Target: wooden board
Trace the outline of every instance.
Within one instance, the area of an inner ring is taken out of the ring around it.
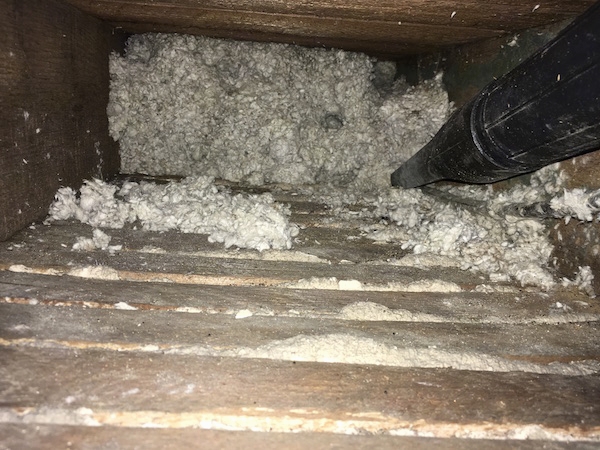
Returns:
[[[512,441],[473,439],[469,440],[387,436],[383,435],[356,436],[322,433],[255,433],[248,431],[224,431],[192,429],[193,428],[172,429],[129,428],[125,433],[122,429],[109,427],[93,428],[83,426],[13,425],[0,425],[0,433],[7,448],[21,448],[28,446],[41,450],[54,450],[58,448],[81,448],[99,450],[108,449],[135,449],[162,450],[166,448],[197,448],[200,442],[203,449],[236,449],[240,448],[274,450],[301,450],[309,448],[325,448],[367,450],[375,448],[383,450],[428,450],[432,448],[440,450],[454,450],[458,448],[469,450],[508,450],[517,445],[522,450],[539,449],[541,444],[545,450],[569,449],[574,450],[590,450],[598,448],[594,443],[573,442],[523,441],[518,442]]]
[[[485,440],[477,439],[466,440],[457,438],[446,439],[408,437],[393,437],[384,435],[352,436],[321,433],[259,433],[243,431],[227,431],[192,429],[169,429],[131,428],[124,432],[120,428],[110,427],[94,428],[82,426],[32,425],[0,424],[0,433],[3,437],[3,444],[10,449],[28,447],[42,450],[54,450],[59,448],[118,449],[162,450],[166,448],[188,449],[198,447],[200,442],[203,449],[228,449],[303,450],[310,448],[325,448],[365,450],[376,448],[382,450],[427,450],[433,448],[441,450],[505,450],[514,449],[516,444],[522,450],[539,449],[542,444],[545,450],[569,449],[574,450],[592,450],[597,448],[595,443],[578,442],[522,441]]]
[[[44,217],[56,191],[60,186],[80,184],[82,179],[93,176],[109,175],[118,170],[119,162],[116,143],[108,136],[108,120],[105,113],[108,100],[108,55],[111,49],[111,28],[71,6],[55,0],[2,0],[0,4],[0,39],[2,50],[0,61],[0,186],[0,242],[29,223]]]
[[[47,268],[51,268],[58,273],[65,274],[78,267],[99,266],[115,269],[121,279],[135,281],[169,281],[184,283],[235,285],[264,285],[269,286],[297,282],[315,277],[323,279],[334,277],[340,280],[357,280],[368,285],[384,285],[389,282],[408,284],[428,277],[429,271],[423,269],[382,264],[328,264],[328,261],[317,262],[287,259],[283,265],[279,259],[263,260],[259,257],[253,258],[253,252],[246,252],[247,258],[241,258],[232,252],[231,257],[214,257],[209,253],[167,251],[163,253],[154,253],[142,251],[122,251],[117,259],[108,252],[75,252],[71,250],[76,234],[52,243],[59,246],[51,250],[43,245],[22,247],[13,251],[0,251],[0,269],[7,269],[14,265],[24,265],[42,274]],[[437,273],[441,277],[458,284],[466,289],[471,289],[486,280],[476,274],[449,269],[440,268]],[[206,240],[206,236],[194,236],[196,248],[201,248]],[[155,233],[156,238],[168,239],[171,234],[159,236]],[[90,229],[83,235],[92,235]]]
[[[318,339],[333,335],[344,336],[348,343],[356,342],[359,349],[369,339],[390,348],[392,353],[398,355],[413,352],[416,360],[425,360],[428,354],[439,355],[439,361],[427,361],[427,367],[452,367],[475,370],[487,366],[469,358],[478,358],[497,371],[518,370],[537,372],[561,372],[560,363],[586,361],[600,364],[600,327],[597,322],[572,324],[540,324],[533,326],[522,324],[477,324],[428,322],[425,318],[411,322],[347,320],[337,317],[315,319],[309,316],[275,316],[258,314],[242,319],[235,318],[238,311],[202,314],[179,311],[159,311],[145,310],[143,314],[119,309],[121,303],[113,310],[77,306],[69,307],[0,304],[0,326],[4,340],[12,340],[27,345],[45,341],[59,345],[87,348],[102,348],[109,342],[112,348],[138,348],[159,343],[162,352],[228,355],[232,350],[235,355],[245,354],[240,349],[256,349],[262,346],[278,344],[298,336],[309,336],[316,344]],[[516,361],[529,362],[533,364],[512,364]],[[334,349],[326,358],[334,358]],[[413,365],[407,358],[407,365]]]
[[[52,420],[59,425],[96,425],[127,427],[203,428],[281,432],[320,432],[358,434],[401,432],[426,433],[431,437],[478,436],[509,437],[525,427],[536,424],[540,434],[571,435],[579,439],[596,437],[600,431],[599,377],[570,377],[521,373],[496,373],[436,369],[400,368],[193,356],[69,349],[0,348],[0,358],[6,362],[0,369],[4,390],[3,405],[0,410],[5,422],[26,421],[45,424]]]
[[[147,31],[180,32],[241,39],[295,43],[303,45],[335,47],[389,56],[430,52],[448,46],[496,36],[506,32],[538,26],[571,18],[594,3],[587,0],[573,0],[566,2],[525,3],[511,0],[486,4],[472,0],[424,2],[416,0],[379,1],[367,0],[348,2],[340,0],[300,1],[271,0],[251,1],[213,0],[206,2],[191,0],[163,0],[150,2],[138,0],[67,0],[72,4],[93,15],[103,18],[128,31],[138,33]]]
[[[27,228],[0,246],[0,431],[7,447],[62,448],[65,442],[90,448],[102,446],[156,448],[171,439],[183,447],[202,438],[208,448],[296,448],[337,446],[356,448],[426,448],[434,444],[444,448],[594,448],[600,440],[600,302],[570,289],[547,292],[500,283],[453,266],[400,266],[397,260],[405,254],[397,245],[377,245],[360,236],[361,217],[349,220],[293,190],[274,190],[275,198],[290,204],[294,220],[304,227],[292,251],[254,252],[207,243],[206,236],[147,232],[133,229],[105,230],[122,249],[116,252],[71,250],[77,236],[91,237],[92,228],[78,223],[60,222]],[[292,284],[309,277],[355,280],[379,290],[339,290],[335,282],[327,290]],[[451,282],[463,290],[453,292],[441,286],[428,293],[401,289],[418,280]],[[72,270],[85,266],[107,270],[118,280],[75,276]],[[385,315],[348,314],[366,305]],[[394,282],[397,290],[381,290]]]
[[[77,306],[89,308],[113,309],[115,304],[123,302],[141,310],[168,311],[184,311],[208,314],[234,314],[243,309],[249,309],[254,315],[280,317],[307,317],[323,319],[336,318],[345,307],[354,303],[374,301],[387,308],[404,311],[407,316],[395,318],[400,322],[471,323],[516,324],[557,324],[594,322],[600,320],[600,303],[573,292],[557,292],[551,296],[534,292],[504,293],[496,292],[492,294],[476,292],[446,293],[440,292],[382,292],[303,289],[283,289],[275,287],[168,283],[97,280],[74,277],[18,273],[2,271],[0,275],[0,303],[35,304],[61,306]],[[556,302],[564,306],[557,309]],[[419,318],[421,313],[426,318]]]
[[[557,258],[557,269],[562,276],[574,278],[582,266],[589,266],[595,276],[592,285],[596,293],[600,291],[600,260],[599,256],[600,252],[600,224],[597,222],[583,223],[574,219],[567,224],[561,222],[551,229],[549,235],[552,241],[554,248],[552,256]],[[598,152],[595,158],[598,159],[600,152]]]
[[[112,238],[111,245],[123,245],[123,249],[116,258],[108,252],[80,252],[71,250],[78,236],[91,236],[92,227],[72,222],[57,223],[49,227],[39,224],[24,230],[14,237],[15,245],[9,244],[0,249],[0,268],[7,269],[12,265],[20,264],[42,273],[47,268],[52,268],[60,273],[67,273],[75,267],[98,265],[115,269],[121,279],[135,281],[171,281],[181,283],[240,285],[277,285],[297,282],[302,279],[335,277],[340,280],[355,279],[367,284],[410,283],[430,276],[428,268],[403,267],[387,263],[407,254],[399,244],[380,245],[361,237],[360,227],[368,222],[340,219],[321,205],[310,202],[305,198],[284,192],[277,194],[278,199],[290,204],[294,221],[304,227],[294,245],[295,252],[264,252],[237,250],[224,251],[222,245],[209,243],[206,236],[173,232],[160,233],[135,230],[131,227],[115,230],[105,230]],[[487,281],[481,275],[449,268],[436,267],[437,276],[469,289]]]

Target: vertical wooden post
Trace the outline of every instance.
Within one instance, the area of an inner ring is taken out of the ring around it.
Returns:
[[[109,88],[108,57],[111,50],[111,27],[104,23],[58,0],[0,0],[0,240],[5,239],[31,222],[44,217],[57,189],[62,186],[78,186],[84,178],[109,176],[117,172],[119,164],[118,145],[109,137],[106,111]]]

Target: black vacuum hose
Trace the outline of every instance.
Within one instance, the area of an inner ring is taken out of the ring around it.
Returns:
[[[537,170],[547,165],[600,148],[600,1],[570,24],[554,39],[506,75],[488,85],[471,101],[455,112],[430,142],[391,175],[392,185],[411,188],[441,180],[449,180],[471,183],[490,183]]]

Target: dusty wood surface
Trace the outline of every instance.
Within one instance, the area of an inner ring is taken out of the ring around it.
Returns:
[[[131,228],[106,231],[121,251],[72,251],[77,236],[91,237],[92,227],[71,222],[34,225],[0,245],[0,431],[5,447],[63,448],[65,440],[74,446],[127,448],[134,442],[147,449],[171,441],[181,447],[203,438],[209,448],[296,448],[337,446],[344,448],[423,448],[434,444],[444,448],[506,448],[536,446],[548,448],[592,448],[600,442],[600,301],[565,289],[547,293],[512,285],[493,283],[486,277],[451,267],[398,265],[405,253],[395,245],[376,245],[361,236],[362,219],[344,217],[291,190],[279,190],[274,196],[290,204],[294,220],[304,226],[292,251],[259,252],[224,248],[208,243],[205,236],[145,232]],[[358,281],[376,291],[339,290],[335,282],[326,290],[293,284],[311,277]],[[72,271],[85,267],[104,270],[116,279],[82,278]],[[453,282],[454,293],[443,283],[429,292],[414,292],[417,280]],[[350,314],[366,304],[385,315]],[[383,291],[392,282],[396,290]]]
[[[252,1],[213,0],[199,3],[193,0],[166,0],[147,2],[136,0],[67,0],[72,4],[91,14],[109,21],[129,31],[137,33],[148,31],[179,32],[202,34],[217,37],[296,43],[305,45],[337,47],[390,56],[431,52],[445,46],[464,43],[483,38],[497,36],[505,32],[538,26],[571,18],[593,5],[593,1],[577,0],[559,2],[529,3],[509,1],[482,4],[473,0],[454,2],[445,1],[427,2],[412,0],[386,1],[363,0],[356,2],[346,2],[341,0],[301,1],[270,0]]]
[[[448,293],[438,292],[385,292],[283,289],[274,287],[205,285],[118,281],[85,279],[69,276],[53,276],[0,271],[0,296],[5,297],[0,303],[57,305],[112,309],[121,301],[141,310],[172,311],[186,311],[209,314],[213,313],[234,314],[244,308],[256,315],[270,316],[326,318],[337,318],[345,306],[360,302],[375,302],[390,309],[406,313],[394,319],[390,317],[389,321],[410,322],[536,324],[552,324],[594,322],[600,318],[600,304],[596,301],[572,292],[558,292],[551,296],[534,292],[506,293],[497,292],[490,294],[475,292]],[[557,308],[557,301],[563,306]]]
[[[77,267],[102,267],[114,269],[120,279],[134,281],[160,281],[195,284],[250,285],[276,286],[313,278],[336,278],[340,280],[357,280],[368,286],[383,286],[387,283],[393,282],[408,287],[412,282],[425,279],[427,275],[427,270],[381,265],[330,265],[322,263],[287,261],[283,264],[277,261],[269,261],[217,258],[172,254],[153,254],[141,255],[130,252],[123,252],[118,259],[105,252],[89,255],[67,251],[50,254],[46,253],[37,255],[23,252],[12,252],[13,259],[0,261],[0,269],[9,269],[15,264],[27,266],[41,273],[50,268],[61,274],[67,274]],[[478,278],[468,273],[463,280],[459,271],[442,269],[437,274],[442,278],[445,273],[449,282],[458,283],[466,290],[476,286]]]
[[[97,265],[114,268],[122,279],[145,281],[169,280],[184,283],[255,285],[274,285],[297,282],[302,279],[335,277],[340,280],[355,279],[367,284],[382,285],[391,282],[409,284],[417,280],[430,277],[430,270],[376,263],[406,254],[396,245],[379,245],[367,240],[349,240],[347,236],[360,237],[359,230],[316,227],[301,231],[296,249],[302,254],[279,252],[262,254],[252,251],[224,251],[221,245],[208,243],[206,236],[172,232],[160,233],[126,229],[105,231],[112,236],[111,245],[125,245],[117,257],[105,251],[91,252],[79,252],[70,250],[78,236],[91,236],[90,226],[73,223],[62,223],[48,227],[40,225],[24,230],[14,237],[14,243],[7,243],[0,247],[0,268],[6,269],[15,263],[38,269],[51,268],[66,274],[75,267]],[[436,268],[437,276],[470,289],[486,280],[479,275],[450,268]],[[311,255],[322,259],[316,262],[305,255]],[[343,260],[355,264],[343,264]]]
[[[244,354],[240,349],[255,349],[261,346],[274,344],[302,335],[316,338],[331,335],[343,336],[349,343],[359,339],[372,339],[399,354],[404,351],[440,354],[440,361],[430,363],[431,367],[453,367],[467,369],[483,369],[486,365],[469,359],[474,358],[489,361],[488,365],[498,370],[555,371],[554,363],[570,363],[575,361],[600,362],[600,327],[595,323],[542,325],[430,323],[425,320],[417,322],[400,322],[323,319],[316,320],[309,317],[288,317],[254,316],[237,320],[234,314],[192,314],[181,312],[146,311],[142,314],[131,311],[31,305],[0,305],[0,328],[5,339],[28,343],[35,341],[61,342],[68,347],[70,341],[102,347],[103,343],[110,342],[125,349],[136,348],[159,343],[162,351],[202,353],[206,352],[218,354],[231,350],[236,354]],[[532,366],[515,366],[514,361],[532,362]]]
[[[568,188],[575,188],[600,189],[600,151],[589,153],[561,163],[560,167],[566,173],[566,183]]]
[[[289,219],[295,223],[310,226],[301,231],[294,247],[297,252],[315,256],[312,260],[317,261],[319,257],[325,262],[339,262],[343,260],[355,263],[363,263],[401,257],[407,254],[407,250],[402,250],[400,244],[379,245],[370,240],[362,238],[360,230],[351,228],[341,228],[327,224],[320,224],[313,214],[310,219],[305,215],[295,214]],[[176,232],[150,232],[142,230],[133,230],[131,226],[118,230],[104,230],[112,237],[110,245],[125,245],[125,251],[152,254],[151,252],[167,253],[174,255],[202,256],[202,254],[213,256],[221,254],[230,258],[242,257],[246,259],[269,259],[274,252],[264,252],[242,250],[234,252],[224,252],[223,246],[218,243],[211,244],[205,235],[184,234]],[[40,250],[69,252],[78,236],[91,237],[91,230],[89,226],[73,223],[67,223],[47,229],[40,225],[33,229],[28,229],[14,237],[19,243],[39,254]],[[168,248],[164,248],[165,239],[169,242]],[[21,253],[25,253],[25,247],[20,247]]]
[[[583,223],[573,219],[567,224],[562,222],[551,229],[550,236],[555,247],[553,256],[557,258],[557,270],[564,276],[569,277],[578,272],[580,266],[589,266],[595,275],[593,285],[595,292],[600,292],[600,224],[596,222]],[[600,189],[600,150],[559,163],[566,176],[566,186],[571,189],[584,189],[589,192]]]
[[[119,449],[160,450],[167,448],[197,448],[201,443],[202,449],[253,449],[278,450],[282,449],[301,450],[312,448],[324,448],[370,450],[374,448],[385,450],[425,450],[433,448],[444,450],[464,449],[469,450],[501,450],[518,448],[526,450],[543,448],[547,450],[569,449],[576,450],[590,450],[598,448],[595,444],[583,442],[521,441],[447,439],[404,437],[393,437],[382,435],[360,436],[349,436],[321,433],[317,434],[263,433],[190,429],[129,429],[125,434],[119,428],[93,428],[82,426],[52,426],[0,424],[0,435],[4,436],[5,449],[21,448],[27,445],[37,449],[84,448],[91,450]]]
[[[600,224],[596,222],[584,223],[574,219],[567,224],[560,222],[550,230],[550,236],[554,245],[553,256],[557,258],[557,269],[562,276],[574,278],[581,266],[589,266],[595,276],[592,284],[595,292],[600,292],[600,257]]]
[[[93,424],[135,427],[155,425],[175,428],[212,423],[232,429],[281,432],[300,431],[334,432],[344,426],[358,434],[410,429],[424,433],[430,431],[433,437],[451,437],[462,434],[474,437],[477,431],[491,430],[498,437],[508,437],[522,427],[533,423],[548,433],[563,433],[590,438],[600,432],[600,411],[597,399],[600,395],[600,378],[518,373],[495,373],[437,369],[399,368],[228,358],[92,350],[12,347],[0,349],[0,358],[6,362],[1,368],[4,389],[2,414],[7,422],[18,422],[26,418],[43,423],[50,416],[63,425]]]
[[[83,178],[110,174],[118,170],[117,144],[108,136],[108,122],[105,111],[108,100],[108,57],[111,47],[111,27],[59,1],[23,0],[3,0],[0,4],[0,39],[3,55],[0,59],[0,184],[0,242],[27,224],[44,217],[57,189],[65,185],[78,185]]]

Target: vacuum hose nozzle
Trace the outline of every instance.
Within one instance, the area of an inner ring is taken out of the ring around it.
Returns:
[[[506,75],[488,85],[472,100],[454,113],[431,141],[391,175],[392,185],[411,188],[442,180],[450,180],[469,183],[490,183],[537,170],[547,165],[600,148],[600,47],[600,1],[561,32],[557,37]]]

